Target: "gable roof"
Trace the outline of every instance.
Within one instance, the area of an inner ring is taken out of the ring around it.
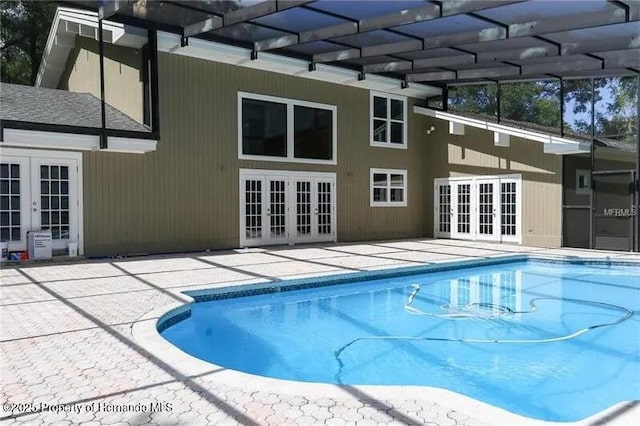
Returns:
[[[101,128],[101,103],[99,99],[88,93],[78,93],[61,90],[13,84],[0,83],[0,119],[5,120],[78,127]],[[106,105],[106,126],[110,129],[151,133],[150,129],[109,105]]]

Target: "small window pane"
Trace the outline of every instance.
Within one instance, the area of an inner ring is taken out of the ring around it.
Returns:
[[[9,196],[0,196],[0,210],[9,210]]]
[[[12,196],[11,199],[11,209],[14,210],[20,209],[20,197],[18,196]]]
[[[287,157],[287,107],[285,104],[249,99],[242,99],[242,146],[243,154],[248,155],[259,155],[283,157]]]
[[[4,241],[8,241],[11,239],[10,230],[9,228],[4,228],[4,227],[0,229],[0,240]]]
[[[49,185],[47,181],[41,181],[41,194],[49,194]]]
[[[10,225],[9,221],[9,217],[10,217],[8,212],[4,212],[0,213],[0,225],[4,226],[8,226]]]
[[[61,166],[60,169],[60,178],[63,179],[68,179],[68,167],[66,166]]]
[[[58,224],[60,223],[59,212],[57,212],[53,211],[52,213],[51,211],[51,224]]]
[[[399,144],[403,144],[403,125],[402,123],[398,123],[392,122],[391,125],[391,143]]]
[[[391,186],[396,187],[403,187],[404,185],[404,176],[401,174],[391,174]]]
[[[47,212],[42,212],[41,215],[41,225],[49,225],[49,213]]]
[[[50,207],[49,201],[49,197],[47,196],[41,196],[41,209],[49,209]],[[55,198],[57,198],[56,196]]]
[[[299,158],[330,160],[333,158],[333,118],[332,111],[323,109],[295,106],[294,111],[294,157]]]
[[[14,178],[19,178],[19,168],[20,168],[19,164],[11,164],[11,177]]]
[[[9,165],[7,164],[1,164],[0,167],[0,178],[8,178],[9,176]]]
[[[20,212],[12,212],[11,215],[11,223],[13,226],[20,225],[21,220],[20,219]]]
[[[15,195],[19,195],[20,193],[20,181],[18,180],[11,180],[11,194]]]
[[[391,102],[391,118],[395,120],[403,120],[404,116],[404,102],[399,100],[396,100],[392,99]]]
[[[373,195],[374,201],[379,202],[386,202],[387,200],[387,189],[385,188],[374,188],[373,193]]]
[[[48,166],[44,166],[44,165],[40,167],[41,171],[41,178],[44,179],[48,179],[49,177],[48,168]]]
[[[379,120],[374,120],[373,138],[375,142],[387,142],[387,121]]]
[[[58,209],[60,208],[59,203],[60,205],[60,197],[52,197],[51,200],[51,209]],[[45,208],[44,206],[41,208]]]
[[[403,189],[391,189],[391,200],[389,201],[396,202],[401,202],[403,201],[403,197],[404,191]]]
[[[374,172],[373,181],[374,186],[387,186],[387,174],[383,174],[375,173]]]
[[[21,239],[20,231],[20,227],[15,227],[11,228],[11,240],[14,241],[20,241]]]
[[[1,181],[0,182],[0,193],[5,194],[9,194],[9,181],[7,180],[3,180]]]
[[[374,96],[374,117],[381,118],[387,118],[387,99],[385,98],[378,97]]]
[[[69,207],[69,198],[66,196],[62,196],[61,198],[60,196],[61,202],[61,208],[64,209],[68,209]]]
[[[59,194],[59,182],[56,181],[52,181],[51,184],[51,194]]]
[[[59,177],[59,167],[57,166],[52,166],[51,169],[51,178],[54,179],[58,179]]]

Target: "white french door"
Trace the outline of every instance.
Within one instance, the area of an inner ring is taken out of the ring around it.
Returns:
[[[336,237],[335,224],[336,205],[335,200],[335,173],[314,173],[264,170],[240,170],[240,245],[244,247],[275,244],[290,244],[312,242],[335,241]]]
[[[2,158],[0,165],[0,238],[8,242],[10,251],[27,250],[27,232],[31,230],[51,230],[53,250],[63,250],[71,241],[78,243],[81,252],[81,213],[79,198],[81,191],[81,183],[78,177],[82,154],[75,153],[14,149],[2,149]]]
[[[513,242],[521,243],[521,175],[507,175],[505,176],[483,176],[456,178],[443,178],[434,180],[434,236],[441,238],[447,238]]]

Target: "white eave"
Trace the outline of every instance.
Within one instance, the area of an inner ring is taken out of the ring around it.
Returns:
[[[99,136],[95,135],[20,129],[4,128],[4,134],[3,147],[33,148],[41,148],[77,151],[95,151],[99,150],[100,142]],[[104,149],[100,152],[112,152],[138,154],[148,153],[156,150],[157,140],[118,137],[108,136],[107,141],[108,149]]]
[[[58,7],[50,30],[35,84],[36,87],[57,88],[60,78],[66,67],[66,63],[70,52],[75,47],[75,36],[81,36],[98,40],[97,14],[94,12],[76,9]],[[147,44],[147,34],[145,30],[131,26],[109,21],[103,21],[103,37],[105,42],[128,47],[139,48]]]
[[[544,144],[544,152],[549,154],[562,155],[590,153],[591,143],[583,141],[565,138],[543,132],[525,129],[467,117],[429,108],[414,106],[412,110],[416,113],[447,121],[450,123],[450,133],[459,135],[464,133],[464,126],[474,127],[494,132],[494,143],[498,146],[509,146],[509,136],[512,136],[535,141],[540,142]]]
[[[359,79],[359,73],[348,69],[317,63],[315,71],[309,71],[309,62],[302,60],[264,52],[260,52],[256,59],[251,60],[251,50],[191,37],[187,46],[181,47],[181,35],[158,31],[158,47],[159,51],[251,68],[355,87],[419,98],[441,94],[440,88],[417,83],[409,83],[403,86],[402,80],[366,73],[364,79]],[[79,35],[97,39],[97,12],[65,8],[58,8],[49,36],[35,86],[55,87],[64,69],[70,51],[73,47],[69,37]],[[105,41],[113,44],[138,48],[147,43],[147,34],[145,30],[135,27],[105,20],[103,24]]]

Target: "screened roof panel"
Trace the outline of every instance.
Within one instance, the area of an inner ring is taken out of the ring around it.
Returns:
[[[555,77],[612,73],[625,69],[629,72],[640,71],[640,12],[634,0],[609,1],[605,0],[441,0],[315,0],[276,1],[270,0],[216,0],[198,1],[108,0],[96,1],[68,0],[67,2],[95,9],[101,5],[110,10],[107,19],[137,25],[146,20],[162,30],[176,33],[187,38],[217,36],[225,42],[241,46],[256,53],[269,51],[306,59],[311,63],[330,63],[360,70],[363,74],[390,73],[401,79],[408,72],[416,82],[428,83],[465,82],[489,78],[493,80],[529,79],[551,74]],[[139,19],[126,21],[129,16]],[[508,65],[522,63],[522,67]]]
[[[339,50],[346,47],[342,45],[324,41],[319,41],[317,42],[313,42],[296,45],[287,47],[287,50],[304,54],[312,55],[314,54],[327,52]]]
[[[406,41],[411,39],[410,37],[406,37],[395,33],[383,30],[378,30],[357,34],[339,37],[337,37],[331,40],[356,47],[366,47],[390,43]]]
[[[520,37],[522,38],[505,39],[476,43],[459,45],[459,47],[463,49],[478,53],[484,52],[498,51],[512,49],[525,49],[543,46],[548,46],[550,43],[531,37]]]
[[[396,54],[395,56],[406,59],[410,60],[421,59],[456,56],[461,55],[461,52],[457,50],[449,48],[437,48],[433,49],[418,51]]]
[[[479,31],[488,28],[495,28],[494,24],[466,15],[455,15],[452,16],[395,27],[395,30],[415,36],[423,38],[434,37],[461,32],[465,32]]]
[[[604,1],[584,0],[571,0],[567,1],[549,0],[530,0],[528,1],[484,10],[478,12],[479,15],[499,21],[508,24],[527,22],[552,18],[557,18],[615,10],[616,6]]]
[[[234,25],[216,30],[209,33],[210,34],[247,42],[254,42],[265,39],[270,38],[284,36],[288,35],[289,33],[259,26],[248,23],[240,23]]]
[[[302,32],[330,26],[348,22],[347,20],[339,19],[335,17],[306,9],[298,8],[292,8],[281,12],[275,13],[253,20],[255,22],[290,31],[297,32]]]
[[[320,0],[309,5],[315,9],[322,10],[337,14],[343,15],[357,20],[378,16],[411,8],[419,7],[425,5],[425,1],[419,0],[379,0],[375,1],[367,0],[352,0],[348,1],[336,0]]]

